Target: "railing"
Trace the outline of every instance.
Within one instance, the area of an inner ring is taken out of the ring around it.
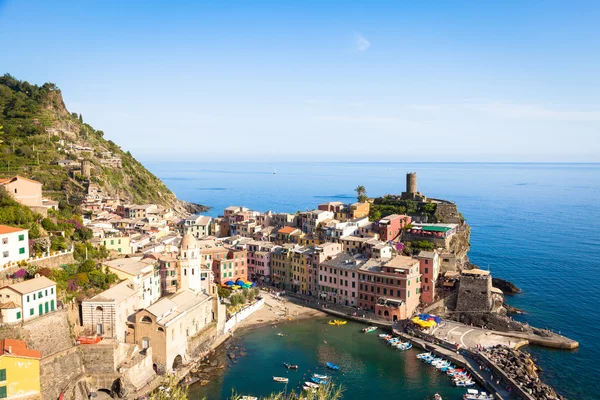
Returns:
[[[51,252],[45,252],[41,254],[43,255],[38,256],[34,256],[24,260],[10,262],[1,266],[1,269],[7,269],[19,266],[21,262],[29,262],[42,260],[51,258],[59,256],[66,254],[70,254],[74,252],[74,248],[72,245],[71,248],[63,250]]]

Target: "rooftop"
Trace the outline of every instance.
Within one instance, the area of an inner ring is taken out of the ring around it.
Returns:
[[[44,289],[55,285],[57,283],[43,276],[37,278],[6,286],[19,293],[24,294],[30,293],[39,290]]]
[[[354,257],[345,253],[341,253],[335,257],[330,260],[325,261],[321,263],[321,265],[329,267],[342,269],[347,270],[357,270],[367,261],[366,258],[362,258]]]
[[[7,234],[11,233],[22,232],[27,231],[27,229],[20,228],[3,225],[0,225],[0,234]]]
[[[386,268],[387,267],[401,269],[408,269],[418,264],[418,260],[412,258],[412,257],[403,256],[397,255],[399,256],[394,257],[385,263]]]
[[[129,280],[125,280],[101,293],[89,299],[83,300],[83,303],[90,302],[106,302],[113,301],[118,304],[125,300],[133,295],[137,295],[138,290],[134,289],[133,285]]]
[[[0,342],[0,356],[9,355],[20,357],[33,358],[41,359],[41,351],[35,350],[27,349],[27,345],[24,341],[12,339],[2,339]]]
[[[103,265],[108,266],[108,267],[122,272],[128,274],[132,276],[136,276],[145,271],[148,267],[152,268],[156,261],[150,258],[145,258],[138,256],[139,257],[122,258],[104,262]]]
[[[187,290],[183,290],[169,297],[164,297],[145,310],[157,317],[157,323],[166,327],[188,311],[194,308],[211,297],[206,294],[195,294],[194,292]]]
[[[478,269],[472,269],[470,270],[463,270],[461,273],[461,275],[474,276],[486,276],[490,275],[490,271]]]
[[[278,233],[286,234],[290,234],[296,231],[297,229],[297,228],[289,226],[287,226],[280,229],[279,229]]]

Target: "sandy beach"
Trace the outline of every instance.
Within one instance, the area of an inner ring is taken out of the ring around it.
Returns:
[[[249,329],[267,325],[289,321],[304,319],[327,317],[326,313],[307,307],[293,303],[269,293],[261,291],[261,295],[265,300],[265,304],[262,308],[251,315],[245,320],[236,326],[236,330],[241,329]]]

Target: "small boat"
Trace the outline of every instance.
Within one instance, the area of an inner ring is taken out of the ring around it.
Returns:
[[[489,395],[485,392],[479,392],[478,390],[474,389],[467,389],[467,393],[463,395],[463,399],[466,400],[493,400],[494,396],[493,395]]]
[[[290,364],[286,362],[283,363],[285,367],[289,370],[298,370],[298,365],[292,364]]]
[[[189,376],[187,377],[181,381],[180,380],[180,385],[183,386],[189,386],[199,381],[199,378],[197,377],[191,377]]]
[[[326,362],[327,369],[328,368],[332,370],[339,370],[339,366],[337,366],[337,365],[330,362]]]
[[[275,377],[274,375],[273,380],[277,382],[287,383],[289,380],[288,378],[282,377]]]
[[[422,353],[415,356],[419,359],[423,359],[423,358],[431,356],[431,353]]]
[[[319,386],[319,384],[312,382],[307,382],[309,381],[305,382],[305,385],[312,388],[318,388]]]
[[[327,380],[329,377],[327,375],[323,375],[314,373],[313,374],[312,376],[318,379]]]
[[[313,377],[309,378],[316,384],[326,384],[327,382],[328,381],[320,379]]]
[[[241,400],[258,400],[258,397],[245,395],[241,397]]]
[[[337,324],[335,325],[344,325],[348,322],[347,321],[341,320],[335,320],[333,321]]]
[[[398,345],[395,347],[399,350],[404,351],[408,350],[412,348],[412,344],[408,342],[406,342]]]
[[[379,334],[379,338],[383,339],[384,340],[388,340],[392,338],[392,335],[390,334]]]
[[[309,386],[303,385],[302,387],[304,391],[310,392],[311,393],[315,393],[317,389]]]
[[[362,330],[363,333],[369,333],[373,332],[378,329],[377,328],[376,326],[369,326],[371,327],[367,327],[363,329]]]
[[[282,337],[287,336],[283,333],[279,332],[278,334],[277,332],[277,336],[281,336]]]
[[[460,387],[468,387],[476,385],[474,384],[476,383],[472,380],[467,380],[463,381],[459,381],[455,382],[455,386]]]
[[[441,394],[440,396],[437,392],[434,396],[434,400],[443,400]]]

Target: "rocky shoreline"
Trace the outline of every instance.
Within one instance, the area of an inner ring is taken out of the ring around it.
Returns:
[[[564,397],[560,395],[550,386],[542,382],[537,373],[540,369],[535,363],[530,354],[523,351],[511,349],[504,346],[496,346],[485,351],[486,356],[499,368],[507,374],[512,379],[526,392],[536,399],[545,400],[557,399],[564,400]]]

